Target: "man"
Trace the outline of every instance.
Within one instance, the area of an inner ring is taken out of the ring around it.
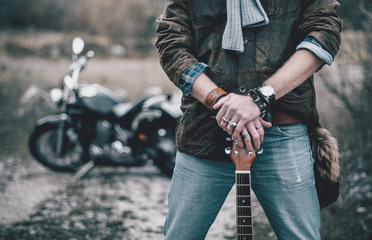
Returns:
[[[258,155],[252,165],[252,187],[276,234],[279,239],[320,239],[320,209],[314,182],[313,160],[307,130],[320,125],[315,102],[315,93],[312,74],[326,64],[331,64],[339,48],[342,23],[337,14],[338,2],[334,0],[305,0],[301,1],[281,0],[167,0],[164,14],[158,18],[156,47],[159,51],[161,65],[171,81],[183,91],[182,109],[184,113],[177,129],[177,151],[176,165],[169,194],[169,210],[165,226],[165,239],[204,239],[234,183],[234,166],[224,152],[226,145],[226,136],[230,135],[240,147],[250,152],[263,148],[263,154]]]

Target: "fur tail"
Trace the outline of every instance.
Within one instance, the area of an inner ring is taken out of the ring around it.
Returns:
[[[316,162],[315,166],[315,170],[319,172],[320,177],[324,179],[328,179],[334,182],[340,182],[340,163],[339,159],[340,155],[337,141],[331,134],[328,130],[320,127],[314,127],[309,129],[309,133],[311,145],[313,156]]]

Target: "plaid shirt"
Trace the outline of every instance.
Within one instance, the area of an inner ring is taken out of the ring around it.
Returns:
[[[181,74],[181,79],[179,87],[181,91],[182,91],[184,95],[188,96],[190,93],[192,85],[196,78],[203,72],[205,72],[205,71],[208,66],[207,64],[200,62],[193,65],[184,71],[182,75]]]

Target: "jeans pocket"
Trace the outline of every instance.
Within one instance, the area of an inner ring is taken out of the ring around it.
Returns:
[[[300,137],[306,134],[307,134],[307,127],[306,125],[302,123],[298,123],[298,124],[289,125],[285,125],[277,126],[278,125],[273,126],[273,129],[276,134],[286,137],[297,138],[295,137]]]

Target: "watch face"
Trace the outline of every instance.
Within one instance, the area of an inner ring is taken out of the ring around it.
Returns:
[[[261,89],[260,89],[262,94],[265,96],[269,97],[273,95],[274,95],[274,89],[270,86],[266,85],[266,86],[261,87]]]

